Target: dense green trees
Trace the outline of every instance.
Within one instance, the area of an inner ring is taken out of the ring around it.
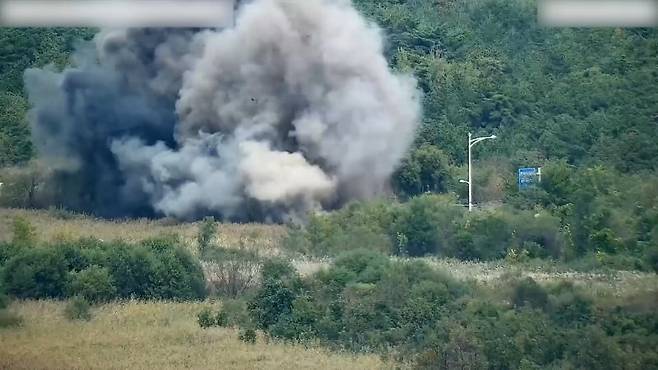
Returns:
[[[137,245],[119,242],[104,242],[92,239],[56,242],[51,245],[41,246],[11,243],[0,244],[1,257],[0,262],[0,282],[8,294],[21,298],[60,298],[79,296],[94,304],[118,298],[167,299],[198,299],[206,296],[205,278],[199,262],[180,246],[176,240],[171,238],[151,239]]]
[[[29,128],[25,117],[28,105],[23,88],[23,72],[28,68],[52,64],[56,68],[60,68],[68,64],[76,42],[83,39],[90,39],[94,33],[92,29],[69,28],[0,28],[0,168],[25,162],[34,156],[29,134]]]
[[[535,0],[514,0],[440,1],[422,0],[402,2],[392,1],[356,0],[355,4],[388,32],[388,57],[397,68],[414,72],[425,94],[425,124],[419,134],[418,141],[440,147],[456,164],[465,161],[465,132],[497,133],[500,138],[496,145],[480,149],[485,152],[513,158],[519,151],[534,150],[543,158],[567,160],[570,164],[585,165],[596,163],[612,166],[622,171],[656,170],[655,158],[658,153],[655,108],[658,103],[658,71],[658,40],[655,29],[562,29],[541,27],[536,23]]]
[[[630,302],[616,303],[590,294],[568,282],[560,282],[539,284],[529,277],[505,276],[495,286],[461,282],[421,262],[393,261],[375,252],[364,250],[355,250],[341,256],[327,269],[305,278],[292,274],[263,274],[264,283],[247,303],[251,319],[270,336],[287,340],[303,341],[313,340],[335,348],[386,354],[399,361],[410,362],[420,369],[509,369],[564,368],[609,369],[620,368],[639,369],[656,367],[657,363],[655,326],[658,322],[655,310],[642,310]],[[653,297],[640,298],[649,305]],[[250,327],[249,318],[241,324]]]
[[[590,267],[605,267],[630,270],[654,270],[658,247],[656,219],[658,200],[657,178],[624,177],[603,168],[592,168],[578,173],[562,161],[546,167],[547,177],[554,176],[552,181],[541,182],[541,186],[520,193],[515,185],[507,188],[504,195],[507,204],[469,213],[462,202],[453,195],[425,195],[414,197],[403,203],[383,201],[356,203],[327,215],[312,217],[306,227],[291,229],[283,245],[286,249],[314,256],[331,256],[356,248],[363,248],[395,255],[414,256],[432,255],[470,260],[491,260],[509,258],[513,261],[536,258],[570,262],[585,258],[589,260]]]

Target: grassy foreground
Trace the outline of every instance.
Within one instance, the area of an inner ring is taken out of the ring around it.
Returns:
[[[201,329],[196,322],[196,315],[204,303],[154,303],[132,302],[106,304],[95,309],[93,318],[90,322],[66,320],[63,312],[65,303],[48,301],[13,302],[10,310],[21,315],[25,319],[22,328],[0,329],[0,369],[238,369],[379,369],[388,367],[377,356],[340,354],[320,349],[277,343],[266,343],[260,337],[255,345],[243,343],[238,338],[238,330],[217,328]]]

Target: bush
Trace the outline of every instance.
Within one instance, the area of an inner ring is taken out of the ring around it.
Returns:
[[[208,284],[210,289],[210,293],[233,298],[243,295],[247,290],[256,286],[258,280],[258,276],[261,260],[258,254],[243,247],[235,249],[216,248],[206,253],[206,259],[204,265],[208,279]]]
[[[567,358],[574,367],[580,369],[594,369],[609,370],[625,368],[622,358],[621,351],[619,345],[602,331],[600,327],[590,326],[573,333],[574,337],[572,341],[574,345],[567,348]]]
[[[374,202],[352,203],[340,210],[327,215],[315,215],[311,216],[306,227],[302,229],[298,227],[289,227],[288,235],[282,243],[284,248],[291,251],[320,257],[333,256],[354,249],[355,247],[379,251],[385,253],[390,252],[392,247],[388,236],[397,206],[386,201],[372,201]]]
[[[32,224],[26,219],[22,217],[15,217],[13,225],[13,229],[12,244],[23,247],[30,247],[35,246],[36,242],[36,230]]]
[[[154,255],[145,248],[131,246],[125,243],[115,242],[108,248],[107,263],[109,269],[116,286],[119,297],[128,298],[148,298],[151,294],[151,288],[156,282],[154,274],[155,266],[157,262]]]
[[[72,296],[78,295],[93,303],[99,303],[109,301],[116,297],[117,291],[108,269],[97,266],[92,266],[79,272],[75,272],[71,273],[71,277],[69,291]]]
[[[555,322],[561,325],[569,325],[574,327],[578,327],[590,323],[593,318],[594,313],[592,300],[576,289],[572,282],[562,282],[552,289],[550,298],[551,314]]]
[[[264,262],[261,271],[261,275],[263,280],[271,279],[276,280],[281,280],[295,275],[296,271],[293,265],[287,260],[279,258],[272,258],[274,259],[269,259]]]
[[[259,290],[247,304],[250,314],[258,328],[263,329],[267,329],[275,324],[282,318],[290,314],[292,310],[292,306],[297,294],[281,280],[266,279]]]
[[[493,368],[498,369],[579,368],[618,367],[621,359],[632,359],[628,367],[635,369],[651,368],[657,358],[651,334],[658,320],[651,308],[651,298],[622,307],[613,308],[605,304],[597,305],[571,283],[549,284],[543,287],[530,278],[502,277],[504,286],[511,286],[505,295],[495,290],[497,286],[460,282],[420,261],[394,261],[370,251],[359,250],[338,256],[332,266],[302,280],[275,273],[264,281],[263,285],[248,303],[248,309],[256,327],[273,337],[299,341],[318,340],[335,348],[378,353],[391,356],[403,363],[413,361],[420,368]],[[602,365],[596,356],[610,360],[611,365]],[[583,329],[591,338],[580,338]],[[245,323],[242,328],[252,328],[251,323]],[[604,357],[600,351],[610,351]]]
[[[3,309],[0,309],[0,328],[5,328],[18,327],[22,325],[23,321],[22,317]]]
[[[217,324],[216,319],[213,313],[211,308],[206,307],[201,310],[197,316],[197,321],[200,327],[205,329],[216,325]]]
[[[203,299],[206,295],[206,281],[201,267],[199,263],[188,251],[166,239],[156,239],[145,242],[145,246],[153,253],[155,263],[151,266],[154,283],[149,290],[150,296],[154,298],[167,299]]]
[[[222,300],[222,305],[220,310],[217,315],[217,321],[219,326],[229,327],[240,326],[251,326],[251,323],[247,306],[245,301],[241,300],[234,300],[228,299],[223,301]]]
[[[201,223],[198,230],[197,237],[197,242],[200,256],[204,257],[210,249],[217,232],[217,224],[213,217],[206,217]]]
[[[227,300],[222,303],[221,307],[215,314],[209,306],[202,309],[197,316],[197,321],[202,328],[206,328],[214,326],[225,327],[230,327],[239,325],[244,326],[250,326],[251,322],[248,314],[246,305],[244,301],[236,300]]]
[[[11,255],[2,270],[1,278],[8,294],[21,298],[62,298],[80,294],[93,302],[103,302],[114,298],[199,299],[206,296],[205,278],[199,261],[179,245],[178,239],[171,237],[146,240],[137,246],[121,242],[106,242],[90,239],[82,239],[76,242],[66,241],[60,242],[45,248],[29,247],[14,249],[2,255]]]
[[[7,308],[10,302],[9,299],[9,297],[0,290],[0,310]]]
[[[538,284],[531,278],[528,277],[516,283],[513,289],[511,300],[515,308],[529,306],[534,308],[545,309],[548,304],[548,293]]]
[[[18,208],[31,208],[47,206],[51,199],[50,192],[52,192],[51,171],[45,164],[36,161],[32,161],[28,164],[7,168],[0,168],[0,180],[3,184],[0,194],[0,206]]]
[[[222,308],[217,313],[215,317],[215,325],[219,326],[220,327],[227,327],[229,326],[228,321],[228,316],[226,311]]]
[[[8,260],[17,255],[18,255],[22,248],[15,244],[7,242],[0,242],[0,267],[5,265]]]
[[[453,195],[423,195],[415,197],[403,204],[377,202],[367,203],[354,203],[328,215],[312,216],[306,229],[290,228],[283,244],[285,249],[320,256],[333,256],[356,249],[363,249],[412,257],[435,255],[458,258],[464,260],[488,260],[503,259],[511,249],[518,256],[533,258],[561,258],[565,255],[568,237],[561,218],[543,210],[518,210],[507,206],[473,212],[465,212]]]
[[[245,343],[254,344],[256,343],[257,336],[255,330],[251,328],[247,328],[249,329],[244,329],[240,331],[239,335],[239,339]]]
[[[381,270],[389,265],[389,258],[382,254],[373,251],[361,249],[357,249],[352,251],[341,254],[335,259],[334,267],[338,269],[344,269],[351,272],[356,276],[364,277],[368,275],[376,274],[376,272]]]
[[[449,161],[446,155],[437,147],[433,145],[424,144],[412,151],[408,157],[403,160],[393,177],[394,185],[398,193],[410,196],[421,194],[426,191],[439,192],[446,192],[450,180]]]
[[[658,273],[658,243],[651,248],[649,250],[646,254],[645,260],[649,267],[651,269],[656,273]]]
[[[72,298],[66,306],[64,312],[66,318],[70,320],[80,320],[87,321],[91,320],[92,316],[91,311],[91,305],[84,297],[77,296]]]
[[[120,297],[154,298],[161,299],[199,299],[205,297],[205,279],[200,264],[190,254],[177,244],[175,239],[165,238],[148,240],[137,246],[118,243],[112,248],[108,248],[108,263],[110,271]]]
[[[60,298],[66,296],[68,276],[68,270],[66,261],[63,254],[58,250],[50,248],[31,248],[22,250],[19,254],[9,260],[6,265],[3,271],[2,277],[7,293],[20,298],[32,298],[36,299],[47,298]]]
[[[404,235],[405,243],[400,247],[404,248],[401,252],[405,255],[416,257],[438,252],[439,236],[439,227],[434,221],[434,210],[431,203],[427,201],[428,197],[419,197],[411,200],[406,208],[402,211],[400,216],[396,222],[396,243],[398,235]]]

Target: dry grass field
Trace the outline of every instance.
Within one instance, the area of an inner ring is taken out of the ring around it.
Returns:
[[[93,237],[105,240],[121,239],[130,242],[134,242],[161,235],[174,233],[179,235],[191,250],[196,250],[196,237],[199,223],[181,223],[166,219],[156,220],[141,219],[135,220],[103,220],[81,215],[72,215],[64,218],[56,212],[41,210],[12,209],[0,208],[0,241],[11,239],[12,223],[16,217],[22,217],[28,220],[36,229],[38,240],[47,241],[85,237]],[[285,234],[285,227],[278,225],[252,224],[219,224],[217,244],[228,247],[238,246],[241,240],[265,254],[271,253],[275,254],[280,241]]]
[[[260,336],[255,344],[246,344],[239,340],[237,330],[219,328],[201,329],[196,322],[196,315],[205,303],[128,302],[108,304],[94,309],[92,321],[71,321],[65,318],[63,312],[65,303],[48,301],[13,302],[10,310],[21,315],[24,320],[23,327],[0,330],[0,369],[376,369],[391,368],[376,356],[333,353],[322,349],[278,343],[266,343]]]

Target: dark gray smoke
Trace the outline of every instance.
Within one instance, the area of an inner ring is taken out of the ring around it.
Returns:
[[[384,191],[391,173],[412,141],[420,112],[415,79],[391,72],[383,56],[380,29],[364,20],[347,1],[313,0],[256,0],[241,6],[235,27],[221,30],[130,30],[101,32],[94,40],[94,48],[82,48],[77,54],[77,66],[60,73],[36,69],[26,71],[26,84],[32,106],[31,119],[34,139],[42,155],[59,168],[58,182],[67,188],[64,205],[106,216],[165,215],[183,218],[194,218],[209,214],[239,220],[299,218],[309,211],[338,205],[348,200],[369,198]]]

